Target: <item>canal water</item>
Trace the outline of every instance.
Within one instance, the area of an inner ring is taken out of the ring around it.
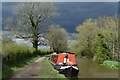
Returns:
[[[91,59],[90,59],[76,58],[76,61],[80,71],[79,72],[78,78],[118,78],[118,70],[113,70],[109,69],[104,66],[92,61]]]

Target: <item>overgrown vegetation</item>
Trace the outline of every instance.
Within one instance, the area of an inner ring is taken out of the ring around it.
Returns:
[[[26,64],[27,66],[28,62],[29,62],[35,58],[37,58],[38,55],[42,56],[45,55],[49,54],[53,51],[51,51],[37,50],[31,47],[29,47],[25,45],[18,45],[11,40],[10,38],[3,36],[2,47],[2,51],[3,65],[3,73],[2,77],[5,78],[7,78],[11,76],[12,74],[13,73],[25,67]]]
[[[93,19],[88,19],[76,28],[77,33],[78,31],[76,42],[74,49],[77,54],[75,55],[83,56],[91,58],[93,58],[94,61],[96,61],[101,64],[106,60],[118,61],[119,60],[118,57],[118,18],[114,17],[110,17],[104,16],[103,17],[99,17],[99,18],[95,20]]]
[[[5,37],[2,45],[2,49],[3,55],[2,53],[3,57],[3,63],[9,65],[15,64],[21,61],[26,58],[32,57],[34,54],[32,53],[36,50],[35,49],[24,45],[18,45],[10,40],[10,39]]]
[[[119,69],[120,62],[107,60],[103,62],[103,65],[109,68],[115,69]]]
[[[96,42],[94,42],[94,53],[95,51],[94,57],[96,57],[96,61],[100,63],[101,65],[105,59],[106,60],[111,59],[111,55],[112,55],[104,41],[104,36],[100,33],[99,32],[96,38]]]

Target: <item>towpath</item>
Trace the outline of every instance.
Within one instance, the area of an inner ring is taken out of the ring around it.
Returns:
[[[40,68],[41,70],[41,64],[43,60],[45,57],[41,57],[43,58],[40,58],[35,61],[27,66],[27,68],[18,72],[17,72],[14,74],[13,75],[11,79],[9,80],[12,80],[14,78],[37,78],[37,73],[39,70]]]

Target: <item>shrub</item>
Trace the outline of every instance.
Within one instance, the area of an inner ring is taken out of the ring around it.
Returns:
[[[90,51],[92,50],[87,49],[83,49],[85,50],[81,51],[81,56],[85,56],[89,58],[92,58],[94,54]]]
[[[101,64],[105,61],[103,60],[108,60],[109,58],[109,57],[103,54],[98,54],[96,58],[96,61]]]
[[[4,45],[3,43],[2,49],[3,55],[2,53],[3,59],[3,63],[12,64],[14,64],[20,62],[21,60],[29,58],[33,56],[39,55],[43,56],[44,55],[50,54],[53,52],[50,50],[37,50],[31,47],[29,47],[25,45],[18,45],[14,43],[5,43]]]
[[[107,60],[103,62],[103,65],[109,68],[115,69],[119,69],[120,62],[115,61],[111,61]]]
[[[53,53],[53,51],[51,50],[35,50],[33,53],[36,55],[42,55],[40,56],[45,55]]]
[[[28,58],[32,56],[33,56],[33,51],[35,51],[35,49],[34,48],[23,45],[18,45],[14,43],[6,43],[8,44],[3,44],[2,49],[3,55],[2,53],[3,58],[3,62],[9,64],[13,64],[18,63],[21,59]]]

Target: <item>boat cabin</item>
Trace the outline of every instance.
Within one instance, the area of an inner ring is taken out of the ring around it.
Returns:
[[[75,66],[76,65],[75,56],[72,54],[60,53],[62,54],[52,54],[50,58],[50,62],[51,60],[52,64],[57,65],[69,65],[73,66],[74,65]]]

